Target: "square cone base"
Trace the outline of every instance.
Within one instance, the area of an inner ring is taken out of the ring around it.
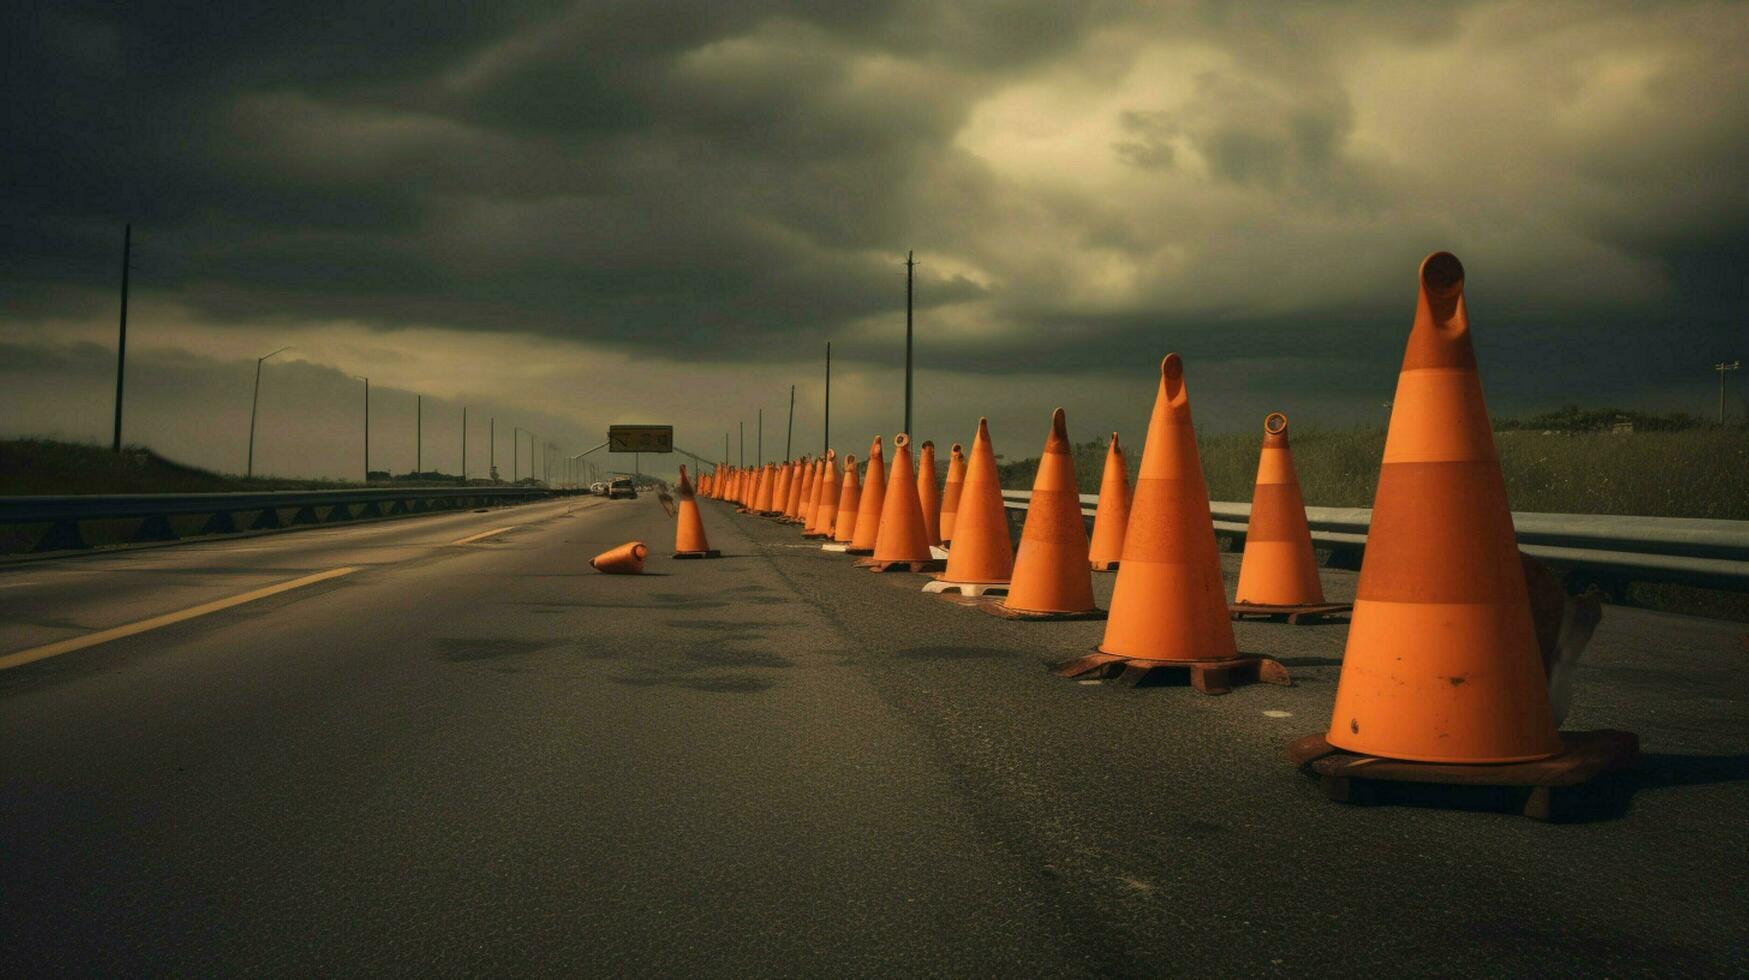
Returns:
[[[1008,606],[1005,599],[986,599],[974,603],[984,612],[1004,619],[1037,622],[1103,620],[1107,618],[1107,611],[1098,608],[1081,611],[1041,611],[1017,609]]]
[[[988,595],[1006,595],[1011,584],[1007,582],[991,583],[955,582],[939,578],[922,586],[922,592],[941,595],[945,597],[947,593],[955,592],[962,596],[973,597],[980,597]]]
[[[721,557],[721,551],[712,549],[705,551],[679,552],[673,553],[671,557],[675,559],[715,559]]]
[[[1614,730],[1559,732],[1565,750],[1550,758],[1518,763],[1473,765],[1416,762],[1361,755],[1331,746],[1322,733],[1298,739],[1285,748],[1288,761],[1303,772],[1318,779],[1327,796],[1334,801],[1360,805],[1399,803],[1460,809],[1510,810],[1541,821],[1564,821],[1616,816],[1625,808],[1627,787],[1610,776],[1629,768],[1639,755],[1638,738],[1634,733]]]
[[[1215,695],[1228,693],[1232,688],[1257,683],[1291,686],[1292,681],[1285,666],[1273,659],[1256,655],[1243,655],[1234,658],[1203,661],[1176,661],[1141,659],[1103,652],[1096,648],[1093,652],[1054,668],[1052,672],[1067,679],[1091,675],[1104,679],[1114,678],[1132,686],[1146,683],[1184,681],[1201,693]]]
[[[876,560],[872,558],[864,558],[855,562],[855,566],[875,572],[902,572],[925,573],[939,572],[945,569],[945,562],[938,559],[910,560]]]
[[[846,554],[865,557],[873,555],[874,548],[858,548],[846,546],[844,550]]]
[[[1292,625],[1310,625],[1328,621],[1334,618],[1346,619],[1352,610],[1352,603],[1332,603],[1297,605],[1277,605],[1243,602],[1235,602],[1230,605],[1230,616],[1232,620],[1256,619],[1274,621],[1284,621]]]

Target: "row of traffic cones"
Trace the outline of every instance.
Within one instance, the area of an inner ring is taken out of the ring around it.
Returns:
[[[721,498],[763,513],[761,489],[787,471],[813,502],[801,508],[809,530],[874,569],[940,570],[924,591],[1003,596],[989,608],[1018,618],[1098,616],[1090,581],[1094,570],[1116,573],[1103,639],[1093,651],[1057,669],[1064,676],[1120,674],[1137,679],[1160,669],[1187,673],[1193,686],[1212,693],[1250,682],[1288,683],[1287,670],[1271,658],[1238,652],[1231,620],[1244,615],[1343,611],[1323,597],[1289,442],[1286,415],[1267,417],[1239,582],[1231,605],[1225,596],[1207,493],[1195,440],[1183,360],[1173,353],[1162,361],[1153,411],[1133,490],[1116,433],[1110,440],[1091,540],[1085,531],[1063,410],[1054,411],[1017,552],[1012,548],[986,420],[980,419],[969,455],[952,446],[945,489],[937,499],[931,444],[914,471],[908,434],[896,436],[890,473],[876,436],[861,485],[854,457],[840,473],[830,454],[813,462],[724,471],[711,484]],[[1295,747],[1298,759],[1329,751],[1426,765],[1513,765],[1553,759],[1568,767],[1621,762],[1624,742],[1596,743],[1556,734],[1525,584],[1468,331],[1461,263],[1445,252],[1423,262],[1415,323],[1405,353],[1331,726],[1327,732]],[[837,501],[828,527],[820,523],[821,491],[835,484]],[[945,568],[931,546],[946,545]]]

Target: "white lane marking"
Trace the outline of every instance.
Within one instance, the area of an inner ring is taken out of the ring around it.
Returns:
[[[5,655],[0,657],[0,671],[181,622],[302,587],[352,574],[360,570],[359,566],[347,566],[328,570],[162,615]]]
[[[516,529],[523,525],[510,525],[481,532],[458,539],[449,543],[452,546],[465,545]]]
[[[0,589],[25,587],[40,584],[34,581],[24,581],[22,582],[0,583]]]
[[[1078,685],[1098,685],[1102,684],[1102,680],[1092,679],[1077,680]]]
[[[1261,713],[1268,718],[1285,718],[1294,717],[1291,712],[1279,710],[1265,710]]]

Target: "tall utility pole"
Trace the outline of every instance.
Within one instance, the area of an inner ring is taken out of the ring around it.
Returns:
[[[252,477],[252,465],[259,392],[262,365],[267,359],[294,348],[287,346],[258,358],[252,397],[251,418],[249,434],[248,453],[246,464],[246,478]]]
[[[913,285],[915,263],[913,259],[913,252],[908,251],[906,263],[907,270],[905,392],[905,412],[904,431],[909,435],[912,431],[913,367]]]
[[[354,376],[354,378],[364,382],[364,432],[363,437],[364,459],[364,481],[367,486],[370,478],[369,455],[369,419],[370,407],[369,378],[364,376]]]
[[[462,414],[461,451],[461,482],[465,485],[467,481],[467,407],[463,405]]]
[[[790,390],[790,396],[788,420],[786,428],[786,445],[785,460],[791,459],[793,429],[793,421],[795,397],[795,387],[792,383]]]
[[[495,464],[495,417],[489,417],[489,477],[494,484],[498,480]]]
[[[127,315],[131,246],[131,223],[124,226],[124,247],[122,263],[116,392],[114,410],[114,430],[112,452],[119,453],[121,448],[123,405],[123,393],[125,370],[125,353],[127,329]]]
[[[513,470],[512,483],[517,482],[519,474],[519,459],[520,443],[519,438],[520,428],[513,426]]]
[[[1729,363],[1721,362],[1713,366],[1714,370],[1719,373],[1718,423],[1724,425],[1725,415],[1725,382],[1727,373],[1739,370],[1742,363],[1738,360]]]
[[[422,473],[422,395],[416,395],[416,458],[415,475]]]
[[[830,396],[831,374],[831,344],[827,341],[826,348],[825,377],[825,395],[823,433],[823,454],[830,449]]]

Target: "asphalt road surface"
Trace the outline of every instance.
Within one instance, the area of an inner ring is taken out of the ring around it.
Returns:
[[[300,975],[1373,974],[1503,975],[1744,974],[1749,921],[1749,652],[1742,625],[1609,607],[1582,671],[1569,727],[1637,730],[1645,753],[1620,816],[1559,826],[1488,811],[1336,805],[1279,758],[1284,742],[1327,725],[1345,629],[1241,623],[1240,648],[1283,657],[1297,685],[1243,688],[1227,696],[1061,680],[1044,669],[1097,643],[1102,623],[1010,623],[918,592],[918,575],[871,575],[802,541],[794,528],[703,505],[719,561],[670,561],[671,521],[648,496],[636,501],[570,499],[498,510],[14,565],[0,571],[0,665],[0,862],[0,960],[12,977],[82,974]],[[587,557],[635,536],[654,545],[647,577],[599,576]],[[1332,597],[1352,595],[1353,574],[1325,571]]]

